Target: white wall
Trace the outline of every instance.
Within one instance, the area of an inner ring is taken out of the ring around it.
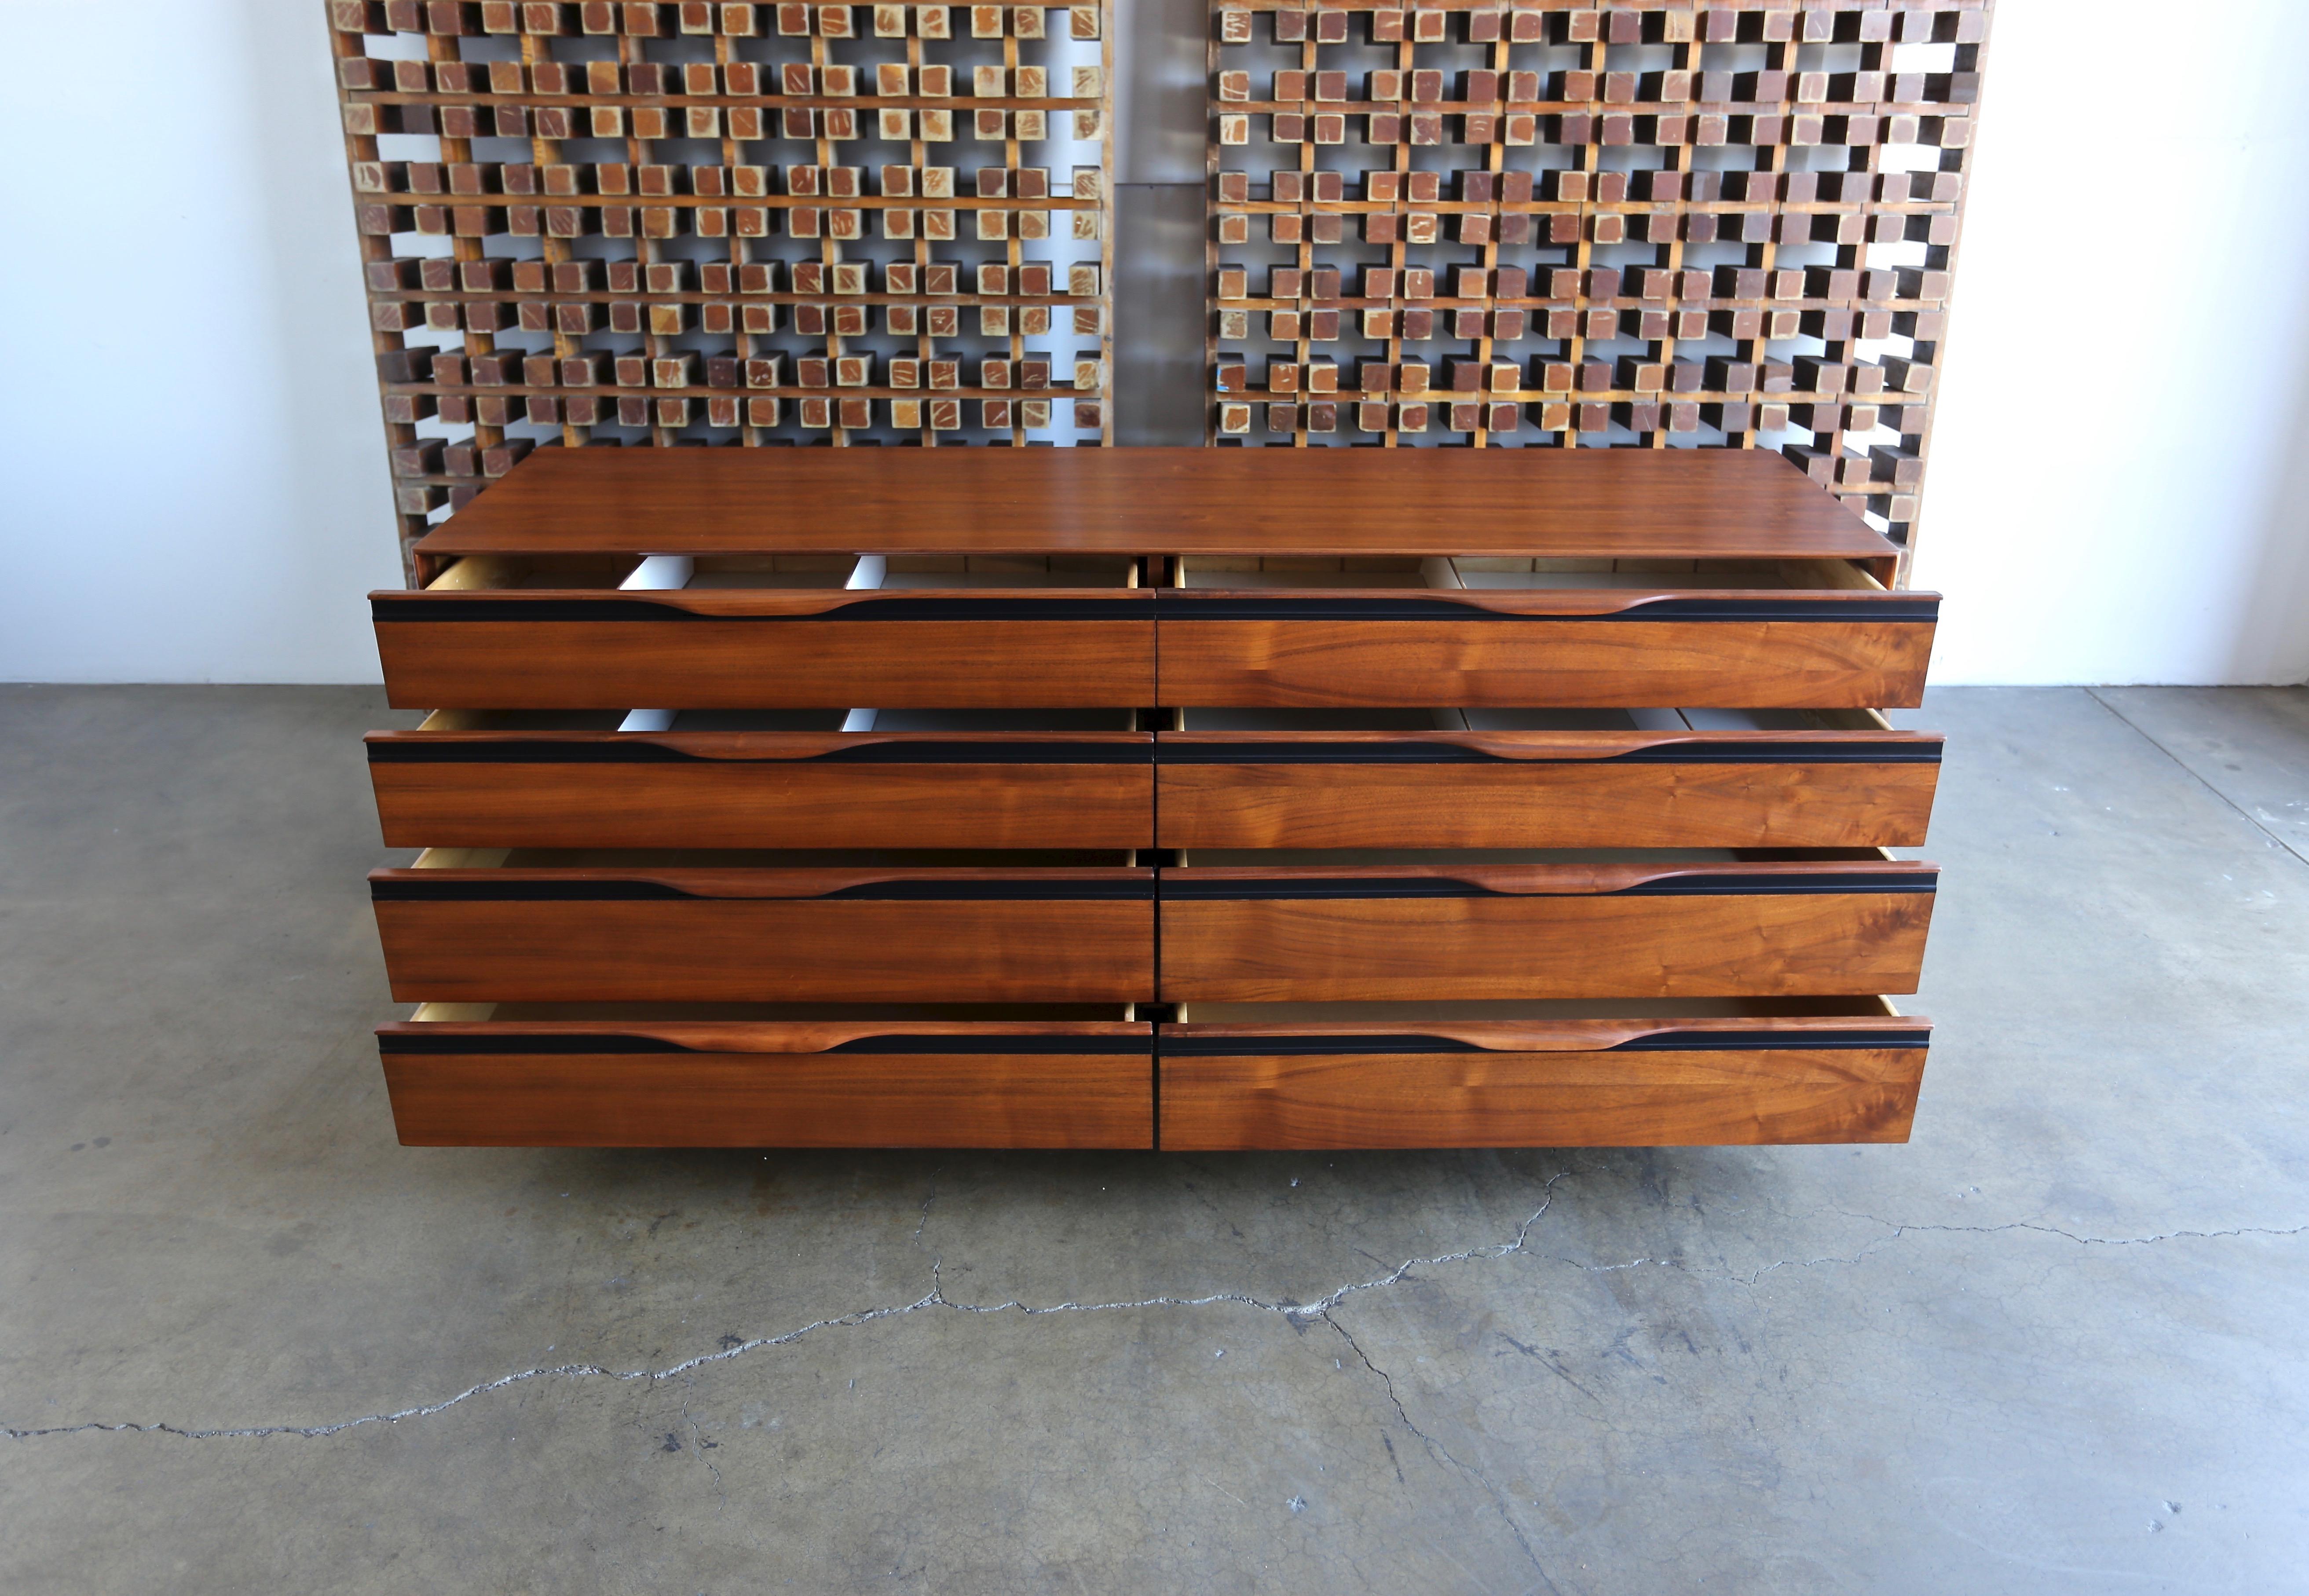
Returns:
[[[397,581],[386,481],[319,0],[116,0],[107,6],[0,4],[0,52],[20,67],[0,105],[0,223],[15,247],[0,252],[0,681],[371,681],[376,671],[361,594]],[[2287,96],[2309,38],[2309,8],[2294,0],[2211,0],[2183,28],[2158,0],[2004,0],[1996,30],[1916,579],[1949,593],[1934,675],[1941,681],[2300,681],[2309,675],[2309,128]],[[1198,33],[1163,19],[1202,0],[1137,0],[1120,35],[1142,49],[1144,76],[1125,129],[1133,178],[1162,180]],[[1134,291],[1120,280],[1125,349],[1149,348],[1186,299]],[[1189,319],[1175,334],[1191,366],[1200,329]],[[1167,239],[1152,213],[1124,239]]]
[[[320,0],[109,0],[105,5],[0,4],[0,54],[12,66],[0,102],[0,680],[363,681],[377,678],[363,594],[400,582],[383,445]]]
[[[2309,46],[2309,6],[2297,0],[2209,0],[2182,18],[2163,0],[2002,0],[1993,27],[1976,176],[1961,243],[1944,386],[1927,477],[1914,582],[1947,594],[1933,671],[1936,682],[2293,683],[2309,679],[2309,130],[2298,65]]]

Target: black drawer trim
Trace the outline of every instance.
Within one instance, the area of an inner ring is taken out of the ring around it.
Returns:
[[[902,880],[852,885],[818,893],[789,897],[718,896],[692,892],[662,880],[615,879],[597,880],[451,880],[440,882],[393,880],[371,882],[372,902],[542,902],[679,901],[744,903],[804,903],[842,900],[916,901],[1149,901],[1154,897],[1154,884],[1143,881],[953,881]]]
[[[437,1055],[598,1054],[716,1054],[771,1060],[830,1054],[1152,1054],[1152,1037],[1016,1035],[1005,1036],[895,1035],[857,1037],[826,1048],[791,1054],[756,1054],[709,1047],[692,1047],[662,1037],[612,1033],[482,1035],[469,1033],[429,1036],[383,1031],[376,1036],[380,1053]]]
[[[1244,1057],[1517,1052],[1524,1050],[1487,1048],[1459,1038],[1423,1034],[1185,1037],[1165,1033],[1156,1044],[1159,1057]],[[1648,1034],[1601,1048],[1563,1050],[1569,1052],[1844,1050],[1926,1047],[1930,1032],[1854,1029],[1798,1033],[1777,1030],[1733,1031],[1670,1031]]]
[[[1164,589],[1160,595],[1160,617],[1165,620],[1386,621],[1408,620],[1594,622],[1682,620],[1716,621],[1886,621],[1935,622],[1940,600],[1903,594],[1844,594],[1812,600],[1757,595],[1703,595],[1656,597],[1599,613],[1522,613],[1504,612],[1446,598],[1308,594],[1196,594]]]
[[[1732,896],[1934,892],[1938,872],[1840,872],[1798,875],[1714,873],[1664,877],[1611,890],[1593,892],[1508,892],[1451,877],[1338,878],[1200,880],[1162,878],[1158,895],[1163,901],[1225,901],[1466,898],[1593,898],[1638,896]]]
[[[858,1054],[1009,1054],[1058,1055],[1083,1054],[1152,1055],[1154,1045],[1151,1033],[1137,1037],[1076,1037],[1037,1035],[977,1037],[953,1035],[912,1036],[893,1035],[854,1038],[825,1050],[828,1053]]]
[[[804,755],[704,755],[652,741],[644,734],[627,734],[636,740],[377,742],[368,744],[370,763],[520,764],[791,764],[811,763],[887,764],[1146,764],[1154,759],[1151,743],[984,742],[965,744],[929,741],[886,741]]]
[[[1889,742],[1867,744],[1800,741],[1744,742],[1684,741],[1592,758],[1514,758],[1461,744],[1417,742],[1387,743],[1293,742],[1214,744],[1166,742],[1158,733],[1154,756],[1156,764],[1420,764],[1587,765],[1613,763],[1655,764],[1939,764],[1942,758],[1942,743]]]
[[[373,620],[378,623],[491,622],[681,622],[804,623],[822,621],[1154,620],[1156,603],[1151,593],[1105,599],[1059,597],[883,596],[853,598],[820,612],[788,615],[701,613],[683,606],[640,598],[555,598],[527,601],[482,596],[385,596],[371,599]]]

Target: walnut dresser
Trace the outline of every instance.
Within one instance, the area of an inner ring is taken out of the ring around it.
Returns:
[[[1249,1149],[1777,1143],[1905,1140],[1930,1031],[1886,999],[1916,989],[1937,871],[1890,854],[1924,842],[1942,744],[1879,713],[1920,702],[1938,599],[1891,587],[1898,551],[1776,455],[1742,451],[848,450],[543,450],[418,545],[419,588],[373,595],[391,703],[430,712],[420,726],[368,739],[385,843],[423,854],[370,880],[393,993],[417,1011],[378,1032],[399,1135],[408,1144]]]

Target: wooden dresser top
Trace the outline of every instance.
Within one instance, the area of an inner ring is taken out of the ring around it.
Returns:
[[[1832,558],[1890,561],[1899,551],[1776,453],[1734,450],[1027,448],[554,448],[540,450],[419,544],[435,559],[475,553],[605,552],[708,554],[805,552],[1215,554],[1681,559]]]

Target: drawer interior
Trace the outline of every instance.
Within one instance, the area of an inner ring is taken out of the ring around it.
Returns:
[[[1183,707],[1173,712],[1173,730],[1184,732],[1335,733],[1434,730],[1571,732],[1658,731],[1887,731],[1891,724],[1878,710],[1856,708],[1819,709],[1658,708],[1250,707]]]
[[[1628,1019],[1673,1019],[1806,1017],[1883,1018],[1900,1014],[1890,1000],[1880,996],[1727,996],[1675,998],[1287,1002],[1200,1002],[1177,1005],[1176,1019],[1180,1023],[1389,1025],[1483,1020],[1533,1022]]]
[[[917,590],[1133,588],[1140,585],[1140,561],[1115,555],[731,554],[696,556],[552,553],[464,556],[428,582],[428,591],[581,589],[843,589]],[[1185,555],[1172,560],[1172,585],[1183,589],[1692,589],[1883,591],[1882,584],[1858,561],[1831,559],[1751,560],[1566,559],[1509,559],[1465,556],[1336,557]]]
[[[889,1021],[1132,1021],[1135,1005],[1106,1003],[1040,1004],[954,1002],[931,1003],[781,1002],[664,1003],[434,1002],[418,1004],[409,1018],[413,1022],[679,1021],[764,1022],[803,1020],[872,1022]]]
[[[870,730],[885,733],[1093,732],[1126,732],[1138,730],[1135,709],[1103,707],[1054,708],[898,708],[875,709],[869,726],[845,720],[843,711],[681,710],[675,714],[670,730],[712,732],[804,730]]]
[[[572,709],[511,710],[453,708],[431,710],[416,729],[420,732],[551,732],[595,733],[618,731],[626,713],[614,709],[593,710]],[[841,711],[821,712],[839,719]],[[797,730],[816,728],[797,726]]]
[[[1116,707],[1061,707],[1054,708],[894,708],[549,710],[443,709],[430,712],[418,731],[539,731],[660,733],[885,733],[1129,732],[1142,730],[1146,711]]]
[[[892,590],[1046,587],[1068,588],[1131,588],[1138,585],[1138,563],[1134,559],[1113,557],[1051,555],[1026,556],[887,556],[880,587]]]
[[[1163,729],[1183,732],[1324,733],[1449,730],[1565,732],[1665,731],[1885,731],[1892,728],[1879,712],[1868,709],[1734,709],[1694,707],[1649,709],[1345,707],[1185,707],[1165,716]],[[566,731],[785,732],[806,733],[869,730],[883,733],[1107,732],[1145,730],[1146,712],[1136,708],[1061,707],[1058,708],[894,708],[876,710],[869,726],[860,726],[843,709],[676,709],[662,725],[627,726],[621,711],[448,709],[432,711],[417,729],[423,731]]]
[[[1439,729],[1439,716],[1458,712],[1417,707],[1364,707],[1246,708],[1195,707],[1174,709],[1172,730],[1185,732],[1279,732],[1309,733],[1424,731]]]
[[[852,720],[857,712],[840,709],[683,709],[666,712],[664,724],[629,725],[627,714],[614,710],[503,710],[454,709],[432,711],[417,729],[421,731],[578,732],[648,731],[696,733],[826,733],[868,730],[901,733],[1121,732],[1137,731],[1138,712],[1129,708],[1059,708],[1038,709],[887,709],[876,711],[869,727]]]
[[[589,589],[615,589],[626,585],[645,562],[639,556],[610,554],[550,554],[517,556],[487,554],[465,556],[448,565],[425,584],[426,591],[440,593],[481,591]],[[668,584],[651,582],[636,585],[663,585]]]
[[[1633,999],[1455,1001],[1373,1002],[1198,1002],[1177,1005],[1172,1016],[1178,1023],[1387,1025],[1489,1020],[1518,1021],[1820,1017],[1880,1018],[1901,1014],[1890,999],[1878,996],[1785,996]],[[1034,1004],[957,1002],[930,1003],[757,1002],[674,1003],[436,1002],[417,1004],[409,1018],[413,1022],[669,1021],[771,1022],[783,1020],[875,1021],[1129,1021],[1145,1017],[1135,1004]]]
[[[652,848],[479,848],[434,847],[420,852],[410,869],[565,869],[568,870],[748,869],[1065,869],[1126,867],[1137,863],[1129,850],[1024,850],[889,849],[737,850]]]
[[[1174,566],[1174,585],[1187,589],[1397,588],[1453,587],[1462,585],[1450,576],[1450,561],[1441,558],[1426,559],[1373,557],[1303,558],[1194,555],[1179,557]]]
[[[666,591],[681,589],[921,590],[1132,588],[1138,585],[1138,562],[1127,557],[1065,555],[999,556],[818,553],[698,556],[547,554],[467,556],[446,568],[426,585],[428,591],[586,589]]]
[[[1175,850],[1177,866],[1196,868],[1323,866],[1344,867],[1431,865],[1442,870],[1484,865],[1558,865],[1627,863],[1661,867],[1683,864],[1846,862],[1872,864],[1883,863],[1890,855],[1877,847],[1805,848],[1294,848]]]
[[[658,869],[791,869],[816,868],[988,869],[1118,867],[1136,864],[1129,850],[1023,850],[892,849],[739,850],[654,848],[433,848],[423,849],[409,868],[643,870]],[[1879,847],[1756,848],[1213,849],[1180,850],[1173,863],[1177,867],[1399,866],[1428,864],[1449,868],[1495,864],[1682,864],[1845,862],[1879,864],[1893,856]]]
[[[1189,555],[1177,558],[1173,585],[1187,589],[1640,589],[1672,588],[1883,591],[1882,584],[1856,561],[1829,559],[1759,560],[1561,559],[1436,556],[1303,558]]]

